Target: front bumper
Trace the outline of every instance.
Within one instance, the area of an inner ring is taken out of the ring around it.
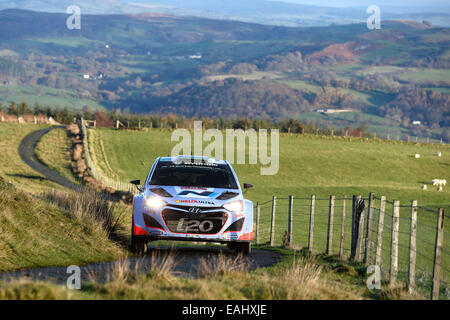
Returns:
[[[238,242],[248,242],[252,240],[227,239],[219,238],[208,238],[200,237],[202,238],[188,237],[166,236],[161,235],[155,236],[151,234],[150,234],[146,236],[137,236],[145,239],[148,241],[152,241],[165,240],[170,241],[199,242],[218,243],[225,244],[233,242],[233,243]]]
[[[221,207],[213,207],[215,208],[204,207],[201,214],[193,214],[189,212],[189,207],[173,206],[169,206],[156,210],[145,208],[143,213],[135,213],[135,227],[132,229],[140,229],[135,235],[146,237],[149,241],[158,240],[192,241],[226,243],[240,241],[244,242],[253,240],[253,212],[248,213],[236,213],[228,211]]]

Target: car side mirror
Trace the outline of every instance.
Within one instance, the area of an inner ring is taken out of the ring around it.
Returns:
[[[244,183],[244,187],[245,191],[244,193],[246,193],[249,189],[255,187],[253,185],[248,183]]]
[[[139,187],[141,183],[141,181],[139,180],[133,180],[129,182],[131,183],[129,184],[131,184],[135,185],[138,190],[141,191],[143,190]]]

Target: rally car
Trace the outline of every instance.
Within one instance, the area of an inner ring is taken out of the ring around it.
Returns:
[[[253,203],[245,199],[237,177],[228,161],[196,156],[180,156],[176,157],[162,157],[157,159],[153,165],[144,184],[140,187],[141,183],[138,179],[130,182],[138,187],[140,193],[134,196],[133,203],[131,251],[141,254],[147,252],[147,243],[156,240],[175,240],[205,242],[215,242],[225,244],[231,249],[244,254],[249,254],[251,250],[251,242],[253,238]],[[244,184],[245,191],[253,186],[250,184]]]

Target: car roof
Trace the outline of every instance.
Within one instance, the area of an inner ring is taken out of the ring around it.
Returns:
[[[218,159],[203,156],[187,155],[178,155],[180,156],[172,157],[160,157],[159,160],[165,162],[165,161],[172,162],[178,162],[189,161],[194,162],[198,161],[199,162],[203,162],[219,164],[226,164],[228,163],[224,160],[216,160]]]

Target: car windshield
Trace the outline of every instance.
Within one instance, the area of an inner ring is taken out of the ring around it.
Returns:
[[[200,187],[234,189],[239,189],[231,170],[227,164],[216,164],[197,162],[194,163],[190,162],[179,163],[160,161],[157,166],[151,179],[150,185],[172,186]]]

